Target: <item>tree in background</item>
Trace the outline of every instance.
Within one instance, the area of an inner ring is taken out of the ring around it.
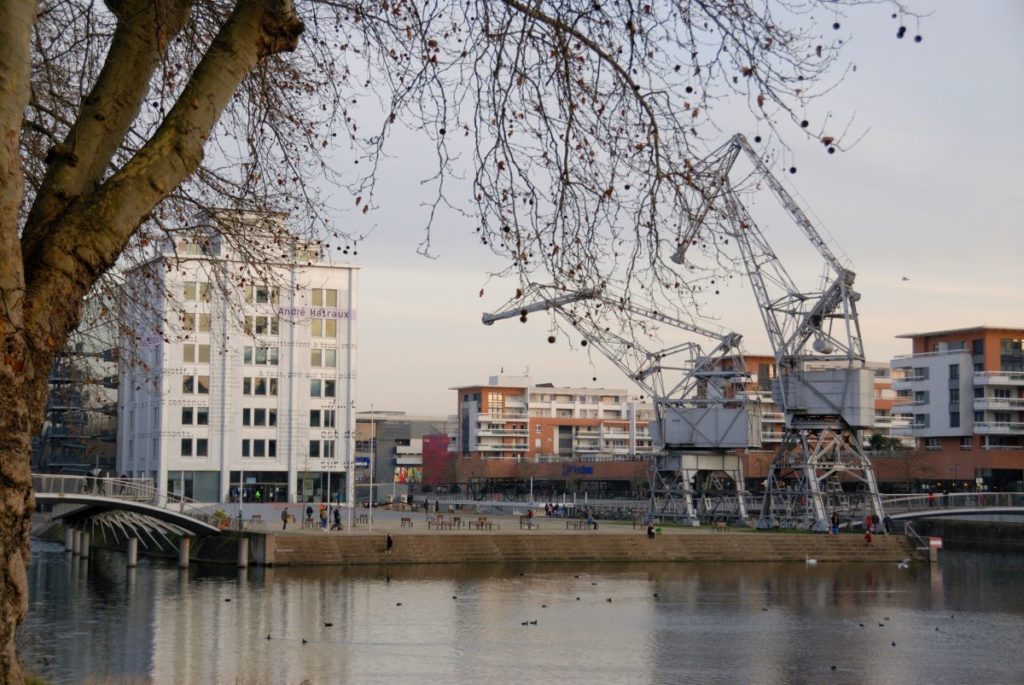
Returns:
[[[617,285],[684,307],[718,267],[681,274],[665,259],[675,251],[674,236],[701,192],[690,170],[708,144],[722,138],[715,119],[725,106],[744,105],[768,143],[788,124],[832,150],[843,144],[842,132],[829,130],[829,119],[804,121],[807,105],[835,81],[842,13],[854,5],[884,4],[903,16],[897,3],[866,0],[608,0],[600,2],[537,0],[343,0],[294,3],[288,0],[3,0],[0,4],[0,308],[0,558],[0,673],[6,683],[21,679],[13,635],[27,608],[26,573],[31,493],[28,444],[43,420],[47,374],[68,334],[79,324],[85,295],[117,300],[119,271],[152,254],[155,243],[184,235],[207,239],[194,217],[214,209],[287,214],[290,233],[352,255],[361,236],[336,230],[330,223],[332,194],[361,214],[374,208],[376,172],[391,132],[399,125],[431,138],[436,155],[432,205],[425,210],[422,252],[428,253],[435,212],[451,206],[477,221],[476,239],[507,260],[508,271],[525,283],[540,277],[569,288]],[[247,222],[221,222],[216,228],[235,256],[257,266],[275,255],[275,245],[249,240]],[[341,169],[334,161],[342,144],[352,151]]]

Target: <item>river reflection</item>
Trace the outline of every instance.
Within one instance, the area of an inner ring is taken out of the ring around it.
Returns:
[[[29,670],[57,683],[79,683],[85,680],[140,683],[541,683],[957,683],[1024,683],[1018,656],[1024,646],[1024,593],[1019,591],[1024,558],[947,552],[937,570],[919,563],[904,571],[894,565],[725,564],[406,566],[345,569],[320,567],[236,570],[207,566],[181,571],[165,563],[143,560],[138,570],[126,571],[122,555],[98,551],[88,563],[70,558],[59,545],[33,543],[30,613],[19,633],[20,652]]]

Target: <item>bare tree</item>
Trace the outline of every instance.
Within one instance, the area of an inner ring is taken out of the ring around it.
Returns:
[[[561,0],[341,0],[295,3],[290,0],[3,0],[0,4],[0,391],[0,596],[0,671],[5,682],[19,681],[13,635],[27,608],[28,521],[32,508],[28,442],[42,422],[48,371],[60,346],[79,322],[86,293],[113,294],[120,286],[115,275],[166,237],[197,230],[195,212],[212,208],[287,213],[291,229],[347,255],[354,253],[360,236],[334,230],[328,198],[349,192],[345,204],[364,214],[374,207],[376,174],[389,134],[397,125],[419,130],[434,142],[433,206],[424,211],[422,252],[429,254],[435,210],[451,206],[478,221],[477,239],[507,260],[508,270],[526,282],[540,278],[568,287],[612,286],[682,306],[717,267],[681,274],[668,263],[678,229],[702,191],[690,171],[708,142],[721,136],[711,115],[725,105],[746,107],[767,140],[788,124],[831,149],[843,143],[841,131],[803,121],[808,104],[835,82],[842,13],[861,3],[900,7],[886,0]],[[219,226],[223,239],[255,267],[268,255],[251,250],[246,226]],[[330,164],[341,143],[356,152],[346,170]]]

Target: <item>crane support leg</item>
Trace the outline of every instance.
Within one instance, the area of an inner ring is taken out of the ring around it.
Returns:
[[[873,469],[861,446],[859,431],[827,429],[788,430],[770,466],[758,524],[759,528],[798,528],[820,532],[828,531],[831,514],[835,512],[843,522],[857,521],[869,514],[882,518],[884,514]]]

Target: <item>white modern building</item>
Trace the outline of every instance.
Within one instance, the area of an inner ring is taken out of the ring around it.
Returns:
[[[231,222],[249,222],[244,241],[227,242],[211,227],[206,238],[189,237],[166,242],[161,252],[127,274],[124,316],[130,334],[122,347],[118,410],[118,472],[134,477],[148,477],[166,491],[202,501],[233,501],[243,492],[247,501],[297,501],[344,497],[346,467],[354,463],[357,267],[330,264],[320,247],[300,242],[287,232],[280,217],[262,218],[232,214]],[[208,227],[223,217],[206,219]]]

